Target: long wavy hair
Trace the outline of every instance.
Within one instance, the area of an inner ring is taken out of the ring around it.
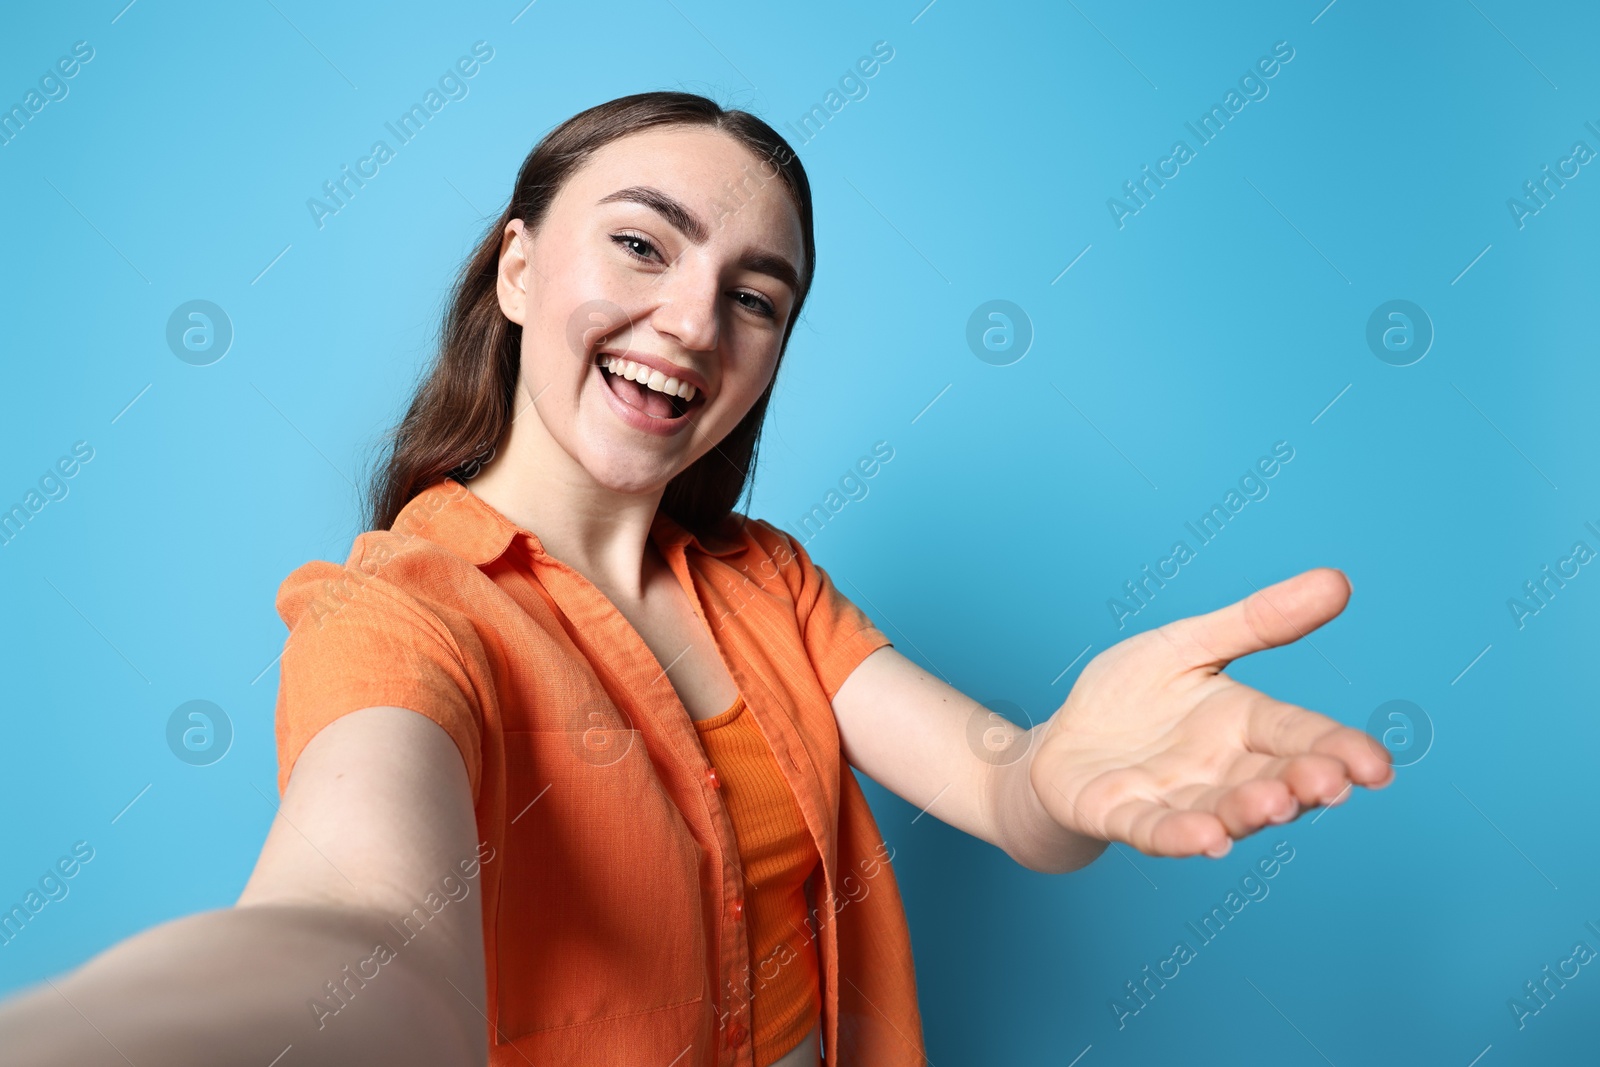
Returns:
[[[506,319],[499,305],[496,282],[502,235],[510,220],[522,218],[529,233],[536,232],[562,185],[596,150],[628,134],[663,126],[709,126],[733,137],[762,159],[765,171],[781,177],[793,198],[801,225],[804,252],[799,291],[783,335],[778,368],[814,277],[815,253],[811,192],[804,168],[786,140],[762,120],[745,111],[728,109],[701,95],[658,90],[621,97],[580,112],[549,131],[524,159],[508,203],[459,273],[452,290],[436,356],[418,384],[403,420],[382,438],[362,509],[368,530],[388,530],[408,502],[443,475],[466,481],[495,450],[513,420],[514,392],[520,366],[521,326]],[[731,513],[750,486],[758,442],[778,371],[744,418],[716,446],[667,483],[659,508],[690,531],[706,534]]]

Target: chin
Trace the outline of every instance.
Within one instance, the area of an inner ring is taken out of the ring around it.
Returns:
[[[597,458],[590,462],[585,462],[584,466],[593,480],[604,489],[619,494],[638,495],[662,490],[683,468],[672,468],[664,469],[654,465],[638,465],[621,462],[611,463]]]

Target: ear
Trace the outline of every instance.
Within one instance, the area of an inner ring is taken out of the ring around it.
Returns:
[[[528,274],[527,243],[523,220],[511,219],[503,233],[497,272],[497,293],[499,304],[506,318],[519,325],[525,325],[527,301],[526,280]]]

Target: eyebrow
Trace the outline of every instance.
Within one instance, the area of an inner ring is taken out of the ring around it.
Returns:
[[[598,203],[623,202],[637,203],[654,211],[694,244],[703,244],[710,237],[710,229],[703,220],[679,201],[661,190],[647,186],[630,186],[602,197]],[[800,291],[798,271],[789,260],[777,254],[768,252],[753,252],[740,260],[739,267],[770,276],[787,285],[793,294]]]

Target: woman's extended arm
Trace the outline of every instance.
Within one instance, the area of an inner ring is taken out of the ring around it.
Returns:
[[[1036,870],[1058,873],[1079,868],[1097,859],[1108,843],[1061,828],[1041,805],[1030,782],[1029,771],[1037,744],[1026,731],[991,713],[972,698],[927,673],[891,646],[875,650],[851,673],[836,694],[832,705],[839,725],[842,751],[847,761],[887,789],[944,822],[999,847],[1020,864]]]
[[[8,1063],[35,1065],[240,1065],[353,1063],[482,1065],[487,1057],[478,844],[467,773],[456,746],[442,728],[417,713],[398,708],[369,708],[341,717],[320,731],[301,753],[253,874],[235,907],[175,919],[118,943],[77,969],[0,1005],[0,1041]]]
[[[879,649],[863,661],[837,691],[833,705],[848,762],[911,803],[1002,849],[1022,864],[1041,871],[1067,871],[1093,860],[1108,841],[1123,841],[1152,856],[1225,855],[1232,841],[1319,805],[1336,803],[1353,783],[1379,789],[1393,780],[1388,754],[1374,738],[1325,716],[1272,698],[1223,674],[1229,662],[1255,651],[1291,643],[1339,614],[1349,597],[1349,584],[1335,569],[1316,568],[1266,588],[1232,605],[1136,635],[1100,653],[1086,666],[1065,702],[1047,722],[1028,731],[1008,727],[971,698],[925,674],[891,648]]]

